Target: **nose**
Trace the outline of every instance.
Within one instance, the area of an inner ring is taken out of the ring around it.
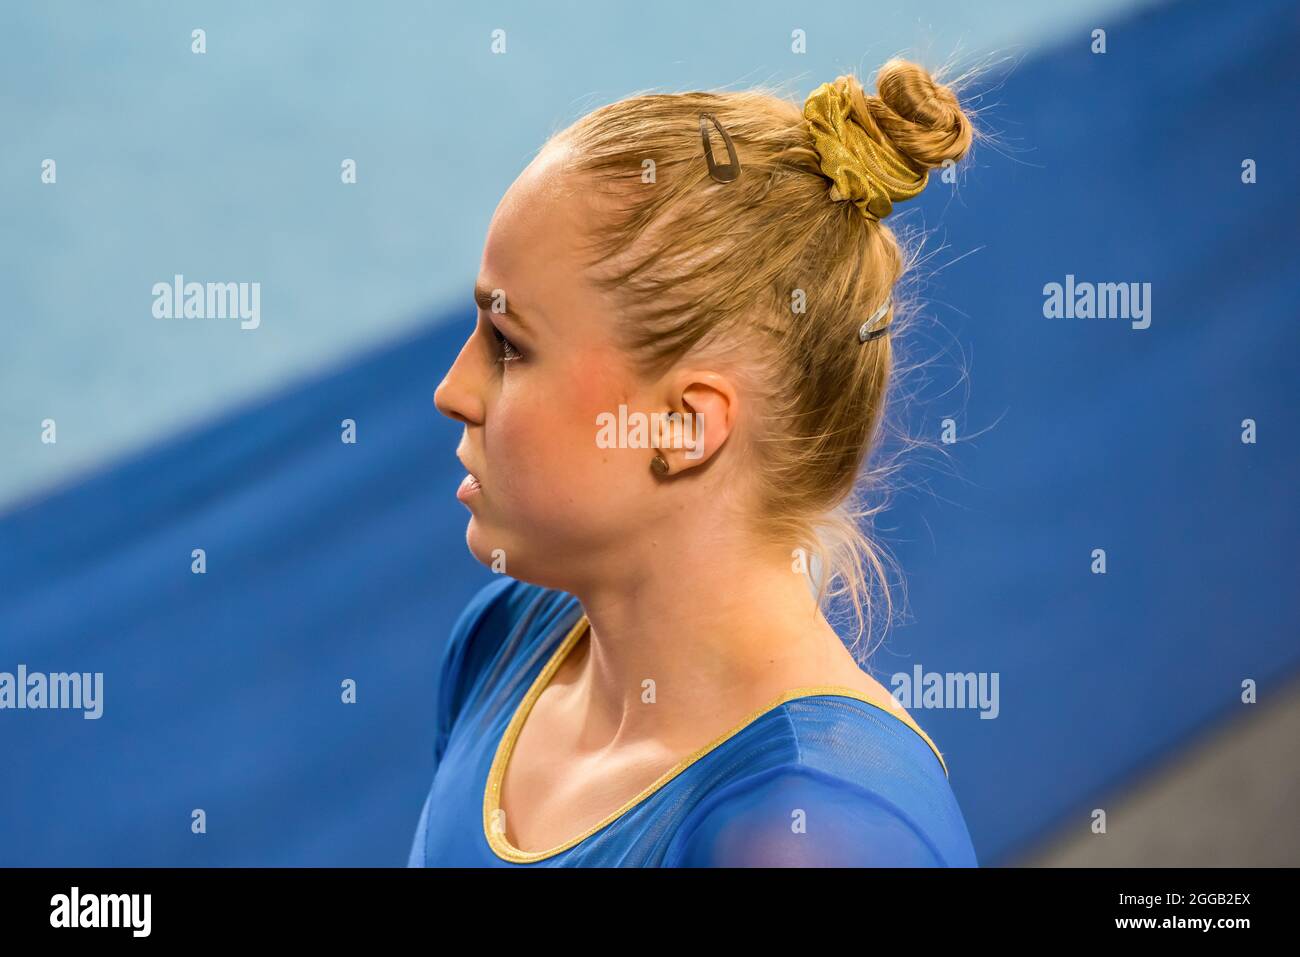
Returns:
[[[483,400],[476,386],[477,380],[473,372],[473,335],[471,334],[453,364],[435,391],[434,403],[438,411],[445,416],[466,425],[477,425],[483,422]]]

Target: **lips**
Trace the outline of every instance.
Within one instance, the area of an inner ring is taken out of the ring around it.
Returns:
[[[465,476],[457,490],[457,498],[462,501],[466,501],[472,498],[481,492],[481,486],[478,479],[471,473]]]
[[[474,468],[466,461],[465,457],[458,452],[457,457],[468,473],[462,480],[456,494],[458,499],[465,500],[480,492],[482,488],[480,480]]]

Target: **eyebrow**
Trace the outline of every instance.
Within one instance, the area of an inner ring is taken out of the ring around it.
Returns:
[[[495,316],[506,316],[527,332],[532,330],[525,319],[509,307],[510,297],[506,294],[506,311],[503,313],[493,312],[493,289],[498,287],[488,287],[480,282],[475,284],[474,295],[475,303],[485,312]]]

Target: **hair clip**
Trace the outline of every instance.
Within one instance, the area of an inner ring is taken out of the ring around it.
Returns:
[[[865,343],[885,335],[889,330],[889,323],[876,330],[871,330],[871,326],[887,313],[892,305],[892,297],[884,302],[859,328],[859,337],[860,343]]]
[[[713,114],[703,112],[700,116],[700,129],[706,158],[710,174],[715,181],[722,183],[728,183],[737,179],[740,172],[740,165],[730,136]],[[729,162],[727,165],[719,165],[714,158],[708,128],[710,121],[723,138],[727,150]]]

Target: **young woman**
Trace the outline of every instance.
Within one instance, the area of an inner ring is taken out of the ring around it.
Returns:
[[[412,866],[975,866],[975,855],[939,749],[885,687],[866,673],[824,614],[828,595],[847,592],[861,611],[866,568],[881,568],[850,507],[883,413],[891,363],[892,293],[906,258],[883,218],[926,185],[926,171],[963,157],[975,133],[953,90],[913,63],[894,60],[882,67],[872,96],[850,75],[820,86],[801,107],[765,91],[637,96],[600,108],[552,138],[506,193],[490,225],[477,284],[478,323],[434,396],[438,410],[465,425],[457,454],[468,473],[457,494],[470,511],[467,547],[502,576],[481,590],[456,621],[443,662],[437,705],[436,770],[411,849]]]

